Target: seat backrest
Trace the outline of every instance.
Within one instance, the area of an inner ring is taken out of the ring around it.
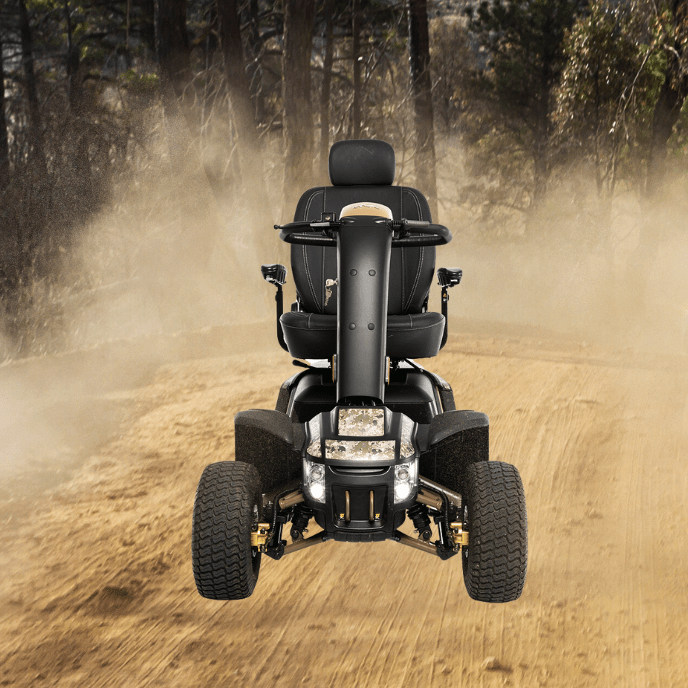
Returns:
[[[303,194],[297,205],[294,221],[321,221],[323,213],[334,213],[338,217],[343,207],[356,202],[369,202],[380,203],[391,208],[395,220],[402,219],[432,221],[427,200],[417,189],[392,185],[395,174],[395,158],[393,149],[388,143],[376,140],[350,140],[337,142],[332,146],[329,157],[329,172],[332,186],[312,188]],[[388,316],[421,312],[429,291],[434,273],[435,259],[435,247],[392,248],[388,309]],[[331,296],[327,295],[326,281],[337,279],[337,248],[291,245],[291,263],[297,292],[304,309],[308,312],[330,314],[336,314],[336,288],[330,288]]]

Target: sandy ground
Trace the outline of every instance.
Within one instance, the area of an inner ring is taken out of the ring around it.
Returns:
[[[485,605],[467,598],[458,558],[445,562],[391,542],[361,545],[330,542],[276,561],[265,559],[254,597],[244,601],[223,603],[204,600],[195,592],[190,563],[191,509],[197,482],[205,464],[233,457],[233,414],[246,408],[273,408],[279,384],[296,370],[274,343],[272,328],[254,332],[244,355],[231,355],[232,346],[209,346],[205,334],[162,355],[143,356],[140,344],[4,367],[0,371],[5,409],[2,433],[3,466],[0,510],[0,686],[395,686],[635,686],[663,688],[688,685],[688,499],[688,358],[610,352],[562,339],[527,337],[517,331],[455,335],[431,367],[453,384],[458,407],[485,411],[491,418],[491,458],[513,462],[521,471],[527,495],[530,543],[529,571],[522,599],[506,605]],[[77,385],[69,369],[86,362],[92,373]]]

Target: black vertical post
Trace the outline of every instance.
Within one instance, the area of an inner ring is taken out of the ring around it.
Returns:
[[[365,216],[355,216],[343,225],[338,234],[337,379],[337,394],[338,404],[348,399],[364,397],[384,402],[384,392],[388,294],[392,234],[387,222],[377,218]]]
[[[288,347],[285,342],[280,320],[281,316],[283,313],[283,290],[281,284],[277,284],[277,291],[275,296],[276,306],[276,321],[278,344],[286,351],[288,351]]]
[[[440,347],[441,350],[445,346],[448,336],[448,294],[447,287],[443,285],[441,292],[441,311],[443,316],[445,320],[443,335]]]

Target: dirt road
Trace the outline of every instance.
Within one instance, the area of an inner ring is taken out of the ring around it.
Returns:
[[[265,558],[256,592],[246,602],[220,603],[204,600],[195,592],[190,565],[191,510],[196,484],[205,464],[233,457],[233,415],[241,409],[274,407],[278,385],[294,371],[287,355],[276,352],[270,327],[264,334],[271,353],[197,358],[149,366],[141,376],[125,376],[80,399],[77,424],[86,428],[106,408],[120,409],[83,447],[63,437],[63,460],[71,462],[71,478],[33,502],[21,488],[21,471],[6,479],[0,538],[0,686],[185,686],[370,686],[567,686],[679,687],[688,685],[688,464],[688,359],[618,355],[571,342],[500,335],[455,336],[431,367],[453,384],[458,406],[487,412],[491,422],[491,458],[514,462],[522,473],[528,502],[530,546],[529,570],[522,599],[507,605],[484,605],[467,598],[459,560],[442,561],[394,543],[358,545],[330,542],[275,562]]]

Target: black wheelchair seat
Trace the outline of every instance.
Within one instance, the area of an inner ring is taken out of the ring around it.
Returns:
[[[385,205],[392,211],[393,219],[432,221],[427,200],[417,189],[392,185],[395,174],[395,158],[393,148],[386,142],[374,140],[350,140],[336,143],[330,148],[329,169],[332,186],[312,188],[304,193],[297,205],[294,221],[318,221],[329,214],[338,217],[345,206],[355,203],[370,202]],[[435,248],[431,246],[392,248],[389,287],[387,333],[387,356],[394,359],[433,357],[439,352],[444,330],[444,317],[438,313],[426,312],[428,295],[435,268]],[[292,356],[299,358],[331,358],[337,351],[337,252],[336,248],[292,244],[291,262],[300,310],[284,313],[280,320],[285,341]]]

